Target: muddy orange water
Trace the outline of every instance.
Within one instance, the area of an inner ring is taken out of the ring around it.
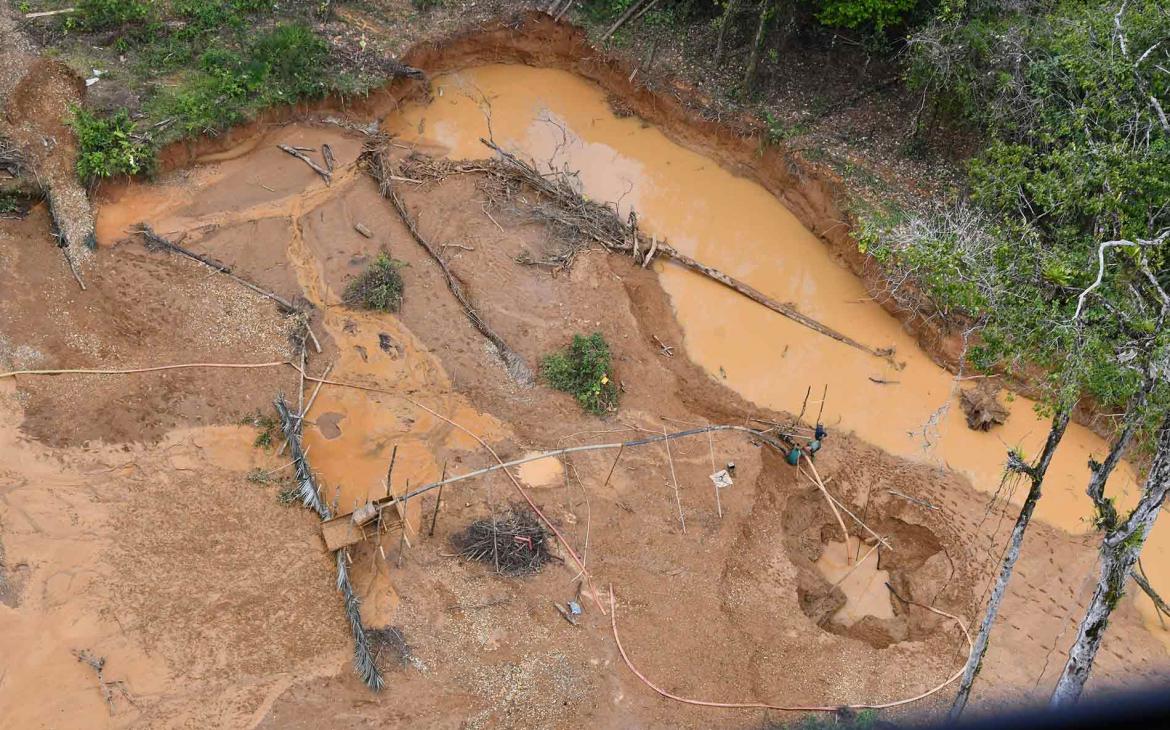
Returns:
[[[851,626],[865,616],[873,616],[880,619],[892,619],[894,614],[889,591],[885,585],[889,580],[889,572],[878,568],[877,550],[871,554],[868,546],[860,545],[852,541],[848,544],[833,541],[828,543],[823,554],[816,564],[818,568],[828,581],[839,588],[845,595],[846,603],[834,616],[835,620],[847,626]]]
[[[454,158],[483,158],[490,154],[478,139],[490,135],[501,145],[544,164],[577,172],[583,192],[592,198],[616,203],[623,215],[634,207],[644,229],[696,258],[754,286],[778,300],[792,302],[810,316],[873,347],[895,346],[902,368],[811,331],[679,266],[656,265],[685,332],[685,346],[690,357],[754,403],[799,412],[807,387],[812,386],[810,409],[815,417],[823,387],[829,386],[823,419],[830,429],[852,431],[891,453],[941,465],[966,475],[979,488],[992,493],[999,486],[1005,454],[1009,446],[1035,456],[1049,427],[1026,398],[1013,398],[1007,423],[989,433],[968,430],[958,404],[956,378],[935,364],[893,317],[871,300],[861,281],[831,258],[823,244],[774,196],[754,182],[733,175],[708,158],[684,148],[636,117],[617,118],[599,86],[564,71],[511,65],[489,65],[437,77],[432,103],[409,105],[387,117],[386,126],[403,140]],[[1087,459],[1105,455],[1106,443],[1087,429],[1073,424],[1054,458],[1037,513],[1039,518],[1071,532],[1086,532],[1091,508],[1084,491],[1088,476]],[[1170,540],[1166,526],[1158,526],[1147,545],[1143,561],[1159,589],[1170,590]],[[1114,477],[1109,488],[1122,504],[1135,498],[1135,473],[1123,466]],[[1138,600],[1151,628],[1170,641],[1170,634],[1158,627],[1147,601]]]

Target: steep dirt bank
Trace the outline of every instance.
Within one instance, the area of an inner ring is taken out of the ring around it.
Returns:
[[[66,123],[73,107],[81,104],[85,90],[84,81],[60,61],[36,55],[32,44],[19,29],[13,16],[14,9],[9,3],[0,8],[0,86],[0,138],[7,137],[20,153],[24,177],[48,196],[61,244],[76,267],[88,261],[90,249],[94,244],[94,216],[87,194],[76,174],[77,149],[75,136]]]
[[[781,145],[764,143],[754,119],[737,123],[709,120],[687,95],[686,85],[678,81],[669,95],[653,92],[630,78],[632,68],[591,45],[583,30],[566,23],[558,23],[543,13],[530,12],[474,27],[441,39],[416,44],[403,55],[402,62],[425,70],[431,76],[457,69],[493,63],[517,63],[571,71],[602,86],[626,113],[634,114],[661,129],[669,138],[714,160],[735,173],[760,184],[791,208],[804,226],[823,239],[834,256],[858,275],[886,309],[899,318],[941,364],[956,368],[959,344],[951,332],[918,312],[900,308],[887,296],[883,274],[870,258],[859,252],[852,236],[852,218],[844,209],[846,192],[832,173],[789,152]],[[262,118],[219,137],[178,143],[161,152],[163,168],[173,169],[190,164],[205,155],[236,147],[265,126],[302,115],[336,109],[355,115],[384,115],[405,101],[426,97],[426,84],[400,78],[364,100],[330,101],[271,111]]]

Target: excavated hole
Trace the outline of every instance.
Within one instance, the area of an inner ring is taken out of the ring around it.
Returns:
[[[886,535],[894,550],[878,549],[861,562],[876,542],[869,534],[849,523],[849,553],[854,559],[852,565],[845,558],[840,527],[815,488],[789,498],[784,515],[785,547],[798,572],[798,600],[803,612],[825,631],[860,640],[880,649],[899,642],[920,640],[940,629],[942,620],[932,613],[908,607],[889,590],[909,600],[929,604],[945,589],[953,571],[941,541],[929,528],[876,514],[872,504],[864,521],[880,534]],[[861,516],[863,507],[849,503],[848,508]]]

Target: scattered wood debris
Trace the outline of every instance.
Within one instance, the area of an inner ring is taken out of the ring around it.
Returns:
[[[999,387],[990,381],[984,381],[975,387],[963,390],[960,398],[961,406],[966,416],[968,426],[973,430],[987,431],[996,426],[1004,423],[1009,415],[1009,410],[998,401]]]

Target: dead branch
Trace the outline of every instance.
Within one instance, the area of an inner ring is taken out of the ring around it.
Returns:
[[[421,234],[414,219],[393,187],[391,181],[391,164],[381,149],[371,148],[362,153],[367,171],[379,184],[380,194],[391,202],[416,242],[423,247],[440,268],[447,282],[448,287],[475,328],[495,346],[509,373],[516,382],[525,386],[532,386],[535,382],[534,375],[521,356],[508,345],[480,316],[467,293],[464,284],[451,270],[438,249]]]
[[[323,178],[327,186],[331,184],[332,174],[329,170],[323,168],[302,152],[296,148],[285,144],[277,144],[278,148],[290,155],[302,161]]]

